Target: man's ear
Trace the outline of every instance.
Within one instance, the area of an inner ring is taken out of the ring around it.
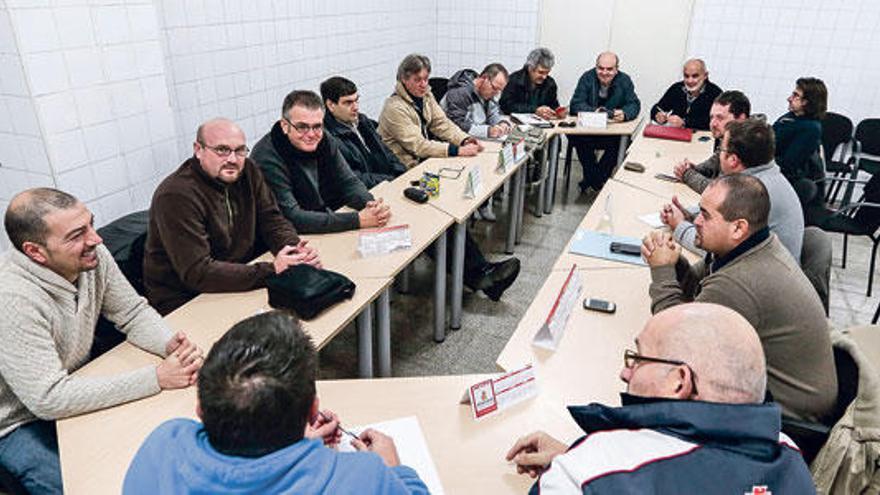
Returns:
[[[32,241],[25,241],[22,245],[22,251],[31,259],[37,263],[43,265],[47,264],[47,253],[44,247]]]
[[[732,236],[737,242],[741,242],[745,240],[750,234],[750,226],[748,220],[744,219],[737,219],[732,223],[734,224],[733,229]]]
[[[688,367],[683,365],[681,366],[677,366],[671,370],[667,377],[670,382],[670,391],[672,398],[683,400],[691,399],[695,394],[692,384],[691,371]]]

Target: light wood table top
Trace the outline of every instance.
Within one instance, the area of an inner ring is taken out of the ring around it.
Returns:
[[[567,276],[569,271],[552,271],[496,361],[497,366],[504,370],[516,369],[530,362],[534,364],[541,391],[539,398],[556,408],[593,402],[619,404],[618,393],[626,389],[619,377],[624,349],[634,347],[633,340],[650,316],[650,299],[648,293],[650,275],[647,268],[619,264],[617,269],[579,270],[583,283],[582,293],[571,313],[558,347],[555,352],[532,346],[532,340],[546,318]],[[583,309],[582,302],[587,296],[615,302],[617,306],[616,314],[608,314]]]
[[[147,398],[99,411],[58,421],[57,426],[65,492],[74,494],[119,493],[127,466],[143,439],[162,421],[179,416],[193,416],[195,404],[195,387],[180,390],[166,390]],[[172,329],[185,331],[190,338],[206,351],[234,324],[261,311],[269,310],[267,290],[261,289],[244,293],[202,294],[166,317]],[[311,321],[302,321],[303,328],[312,338],[317,348],[323,347],[392,282],[390,278],[352,279],[358,285],[353,298],[331,307]],[[116,374],[159,363],[160,358],[125,342],[78,370],[76,376],[98,376]]]
[[[713,141],[701,142],[696,139],[700,136],[709,136],[709,132],[699,132],[694,134],[694,138],[690,143],[651,138],[639,137],[631,146],[624,162],[638,162],[645,166],[646,170],[642,173],[628,171],[622,165],[617,171],[614,178],[669,200],[674,195],[678,195],[680,199],[688,198],[695,203],[699,196],[686,185],[682,183],[674,183],[657,179],[654,174],[661,173],[674,176],[673,169],[675,164],[685,159],[698,163],[711,156],[713,152]]]
[[[552,129],[546,129],[547,135],[581,135],[600,136],[604,135],[611,136],[632,135],[638,128],[642,121],[641,115],[632,120],[620,123],[608,122],[607,128],[579,127],[559,127],[558,122],[577,122],[576,116],[568,116],[562,120],[553,120],[554,126]]]
[[[371,191],[376,199],[380,198],[391,207],[392,215],[388,227],[405,224],[409,225],[412,247],[408,249],[395,251],[386,255],[364,258],[357,251],[359,235],[367,230],[355,230],[337,233],[302,235],[310,245],[318,250],[324,268],[341,273],[352,278],[377,277],[393,277],[407,266],[433,242],[454,220],[443,212],[426,204],[418,204],[405,198],[402,191],[409,185],[399,178],[393,183],[384,182],[374,187]]]
[[[446,493],[525,493],[532,482],[528,477],[516,474],[515,467],[504,461],[504,455],[518,436],[539,428],[565,441],[571,441],[582,433],[564,409],[551,409],[535,398],[478,422],[473,420],[467,406],[458,404],[466,388],[489,375],[467,375],[417,378],[354,380],[318,382],[317,389],[321,404],[337,413],[345,425],[356,426],[411,415],[417,416]],[[65,492],[74,495],[118,494],[131,460],[144,439],[161,423],[175,417],[195,418],[196,388],[190,387],[109,409],[60,421],[58,427]]]
[[[505,171],[498,170],[498,152],[494,153],[481,153],[474,157],[432,158],[414,167],[391,183],[391,187],[401,191],[409,186],[410,182],[421,178],[424,172],[438,173],[441,168],[463,169],[459,177],[455,179],[440,177],[440,194],[430,199],[427,204],[449,215],[458,223],[463,222],[505,182],[526,160],[520,162],[510,167]],[[482,186],[473,199],[464,198],[464,194],[468,169],[474,165],[479,166]]]

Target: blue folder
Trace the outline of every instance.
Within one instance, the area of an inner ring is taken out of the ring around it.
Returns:
[[[643,266],[648,266],[642,257],[611,252],[610,248],[611,242],[616,242],[641,245],[641,240],[633,237],[620,236],[616,236],[584,229],[578,229],[574,236],[570,249],[570,253]]]

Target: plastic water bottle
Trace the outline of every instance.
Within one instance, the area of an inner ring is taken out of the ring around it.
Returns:
[[[612,215],[612,198],[611,194],[607,194],[603,207],[603,212],[596,230],[601,233],[612,235],[614,234],[613,220]]]

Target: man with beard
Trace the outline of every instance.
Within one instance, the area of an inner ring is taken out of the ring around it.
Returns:
[[[200,293],[247,291],[263,287],[267,277],[300,263],[321,267],[317,253],[298,238],[296,231],[281,214],[259,168],[248,157],[245,134],[237,125],[227,119],[215,119],[200,125],[193,147],[195,154],[161,183],[154,194],[150,210],[150,222],[145,250],[144,280],[147,297],[162,315],[169,313]],[[275,256],[274,261],[249,263],[268,247]]]
[[[683,80],[670,86],[659,102],[651,108],[651,118],[658,123],[674,127],[684,127],[696,130],[708,130],[710,126],[710,108],[715,99],[721,94],[722,90],[708,79],[708,71],[703,60],[699,59],[691,59],[684,63],[683,72]]]

